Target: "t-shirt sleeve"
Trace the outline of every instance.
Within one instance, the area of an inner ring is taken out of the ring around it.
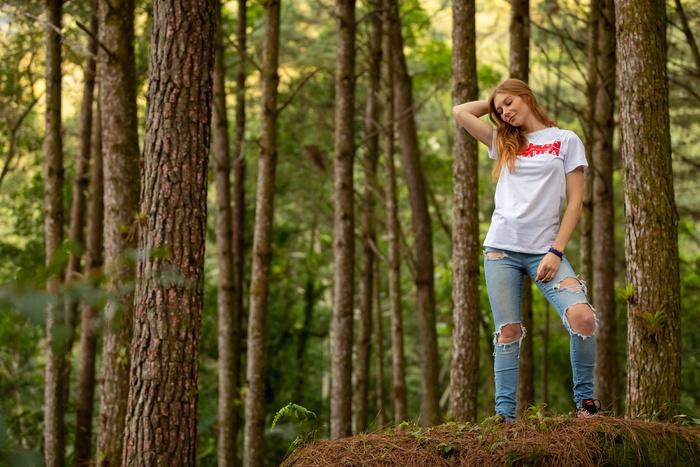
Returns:
[[[585,148],[579,137],[574,132],[569,132],[563,142],[562,152],[564,157],[564,168],[566,174],[581,166],[585,168],[588,164],[586,159]]]
[[[491,146],[488,150],[488,152],[489,158],[494,159],[494,160],[498,158],[498,153],[496,147],[496,138],[497,130],[494,126],[492,134],[492,141]]]

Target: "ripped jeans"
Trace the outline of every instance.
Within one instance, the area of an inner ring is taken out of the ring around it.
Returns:
[[[574,401],[577,407],[583,399],[593,398],[594,380],[594,369],[596,350],[595,327],[592,334],[587,336],[571,330],[566,314],[567,310],[574,305],[585,304],[593,311],[593,307],[587,302],[585,284],[579,281],[566,257],[562,259],[561,265],[554,278],[550,282],[535,281],[537,269],[545,254],[527,254],[486,247],[484,251],[484,272],[495,326],[494,341],[495,352],[494,359],[496,396],[495,394],[496,413],[508,419],[515,419],[518,370],[518,361],[521,341],[525,336],[526,330],[521,327],[522,335],[513,342],[499,343],[498,338],[502,328],[508,324],[521,324],[521,306],[523,274],[528,274],[536,284],[561,317],[564,325],[570,335],[570,356],[573,373],[573,385]],[[576,282],[571,286],[560,285],[566,278],[573,278]]]

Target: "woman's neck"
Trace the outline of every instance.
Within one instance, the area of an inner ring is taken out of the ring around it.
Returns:
[[[531,120],[523,124],[521,127],[525,133],[530,133],[548,128],[548,126],[536,118],[532,118]]]

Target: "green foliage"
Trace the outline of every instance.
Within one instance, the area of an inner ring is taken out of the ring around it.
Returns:
[[[307,409],[306,408],[290,402],[289,404],[279,410],[276,414],[272,422],[271,427],[274,428],[278,421],[282,417],[289,417],[294,416],[301,420],[307,420],[311,417],[316,417],[316,414]]]

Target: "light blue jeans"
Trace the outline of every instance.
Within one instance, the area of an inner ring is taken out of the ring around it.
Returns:
[[[595,330],[591,336],[585,336],[572,331],[565,313],[572,306],[578,304],[586,304],[594,310],[587,300],[585,283],[579,281],[566,257],[562,258],[562,263],[553,280],[547,282],[535,281],[538,266],[545,254],[527,254],[486,247],[484,251],[484,267],[486,283],[495,326],[494,341],[494,361],[496,396],[495,394],[496,413],[508,419],[515,419],[518,370],[518,361],[521,342],[527,332],[522,326],[521,306],[523,274],[529,275],[558,313],[570,335],[570,356],[573,373],[573,385],[574,401],[577,407],[583,399],[593,398],[596,345]],[[498,336],[502,328],[508,324],[521,324],[522,336],[514,342],[498,343]],[[574,278],[579,282],[580,286],[561,286],[560,282],[568,278]],[[495,258],[488,258],[491,252],[496,253]]]

